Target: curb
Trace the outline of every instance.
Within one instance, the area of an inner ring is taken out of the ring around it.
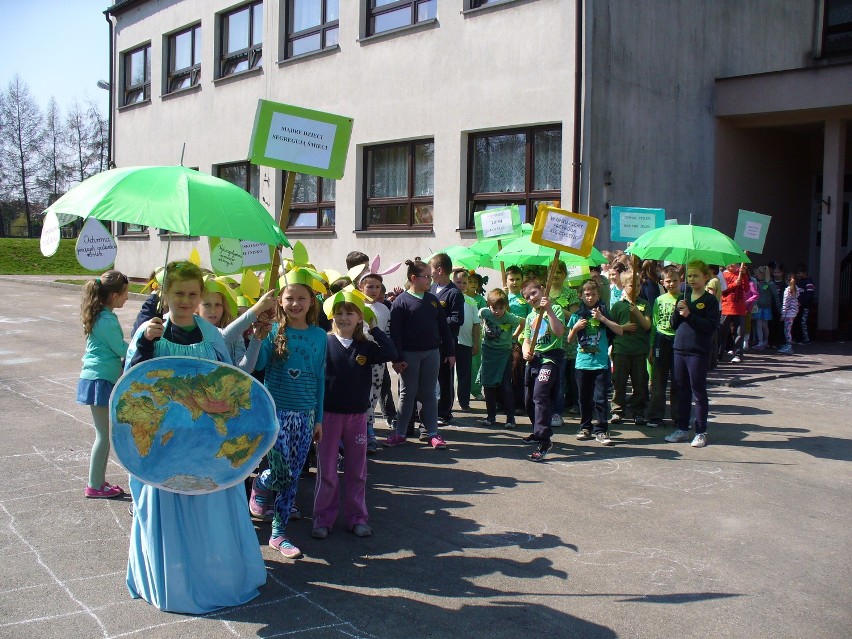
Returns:
[[[39,279],[26,280],[28,284],[53,288],[65,289],[81,291],[83,286],[75,284]],[[128,293],[128,299],[146,300],[148,296],[147,294],[133,293],[132,292]],[[79,276],[66,276],[70,278],[75,278]],[[19,277],[12,281],[20,281]],[[0,277],[0,281],[6,278]],[[60,275],[56,277],[66,277],[61,275]],[[12,279],[11,275],[8,279]],[[24,278],[28,276],[20,276]]]
[[[747,386],[752,384],[780,379],[806,376],[816,374],[835,372],[846,370],[852,370],[852,364],[846,365],[835,366],[823,369],[774,374],[744,379],[745,378],[734,377],[726,381],[719,384],[719,385],[733,388]]]

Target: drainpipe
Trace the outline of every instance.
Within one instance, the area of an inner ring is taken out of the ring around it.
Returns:
[[[583,61],[583,4],[584,0],[575,0],[575,52],[574,97],[573,143],[572,166],[573,177],[572,182],[571,211],[579,212],[581,171],[582,114]]]
[[[115,83],[114,72],[114,26],[110,18],[109,10],[106,10],[105,17],[109,26],[109,85],[108,108],[108,129],[107,152],[107,169],[112,168],[114,154],[113,151],[113,120]]]

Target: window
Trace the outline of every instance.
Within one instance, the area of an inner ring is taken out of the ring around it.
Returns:
[[[368,35],[373,35],[436,18],[437,0],[409,0],[405,1],[393,0],[367,0],[368,14]]]
[[[287,0],[286,53],[284,57],[288,58],[338,45],[339,0]]]
[[[222,77],[262,67],[263,6],[262,2],[256,2],[242,7],[221,16],[221,62],[220,73]]]
[[[150,99],[151,71],[151,44],[147,44],[124,54],[124,105],[129,105],[145,101]]]
[[[217,177],[239,186],[250,193],[256,198],[259,198],[259,167],[248,162],[241,162],[237,163],[217,165]]]
[[[822,41],[822,55],[829,55],[852,52],[852,0],[824,0],[823,36]]]
[[[433,221],[434,175],[434,141],[427,140],[365,148],[365,226],[369,228],[394,227],[431,229]]]
[[[306,174],[296,173],[287,223],[287,230],[332,230],[335,225],[335,205],[336,181]],[[285,184],[287,177],[287,172],[282,172]]]
[[[197,85],[200,79],[201,65],[201,28],[200,24],[168,36],[168,83],[166,93],[170,93]]]
[[[468,157],[468,205],[467,228],[473,228],[474,212],[490,208],[518,204],[522,220],[533,222],[537,205],[542,201],[557,207],[561,196],[561,159],[562,137],[561,126],[548,126],[469,135]]]
[[[141,235],[148,236],[149,232],[147,226],[119,222],[117,223],[119,235]]]
[[[465,9],[474,9],[482,7],[491,4],[501,3],[505,3],[507,0],[466,0]]]

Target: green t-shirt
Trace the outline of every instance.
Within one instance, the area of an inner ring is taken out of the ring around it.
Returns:
[[[485,297],[479,294],[474,294],[476,295],[470,296],[475,302],[477,310],[487,307],[487,301]]]
[[[538,312],[532,312],[527,316],[523,334],[524,340],[529,340],[534,343],[534,352],[542,354],[544,362],[550,359],[545,355],[550,351],[562,349],[563,343],[563,336],[557,337],[551,330],[549,316],[546,312],[542,315],[541,323],[539,327],[537,339],[533,340],[531,335],[532,329]],[[561,306],[556,305],[551,306],[554,315],[564,326],[565,322],[565,317]]]
[[[637,330],[633,332],[625,332],[621,335],[616,335],[613,340],[613,354],[628,355],[647,355],[650,348],[649,331],[644,330],[630,313],[630,305],[625,297],[614,304],[611,309],[610,314],[613,320],[621,326],[631,321],[637,324]],[[640,312],[650,320],[651,312],[651,304],[642,298],[638,298],[635,303]]]
[[[609,345],[607,329],[603,323],[588,317],[588,309],[584,305],[579,311],[574,313],[568,321],[567,330],[569,331],[582,319],[587,319],[587,327],[582,331],[583,335],[579,335],[573,340],[579,342],[582,336],[584,345],[581,349],[578,344],[575,368],[582,370],[596,370],[609,368]]]
[[[526,301],[521,294],[517,294],[509,292],[508,295],[508,299],[509,311],[513,314],[519,317],[526,317],[531,311],[530,305]]]
[[[479,317],[482,323],[483,332],[483,339],[482,344],[483,348],[502,350],[510,350],[512,342],[512,335],[522,320],[515,315],[508,312],[498,319],[489,308],[484,308],[479,310]]]
[[[651,332],[651,342],[653,343],[656,333],[668,336],[673,339],[675,334],[675,330],[672,326],[672,319],[676,311],[676,305],[678,297],[667,292],[657,297],[654,302],[651,318],[652,323]]]
[[[562,307],[564,312],[568,313],[571,306],[579,306],[580,302],[579,296],[576,290],[570,287],[565,287],[555,296],[551,295],[550,299],[553,304],[557,304]]]

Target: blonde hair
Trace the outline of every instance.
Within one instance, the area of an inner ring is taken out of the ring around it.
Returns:
[[[691,260],[687,265],[687,269],[699,270],[709,279],[713,277],[711,273],[709,268],[705,262],[701,260]]]
[[[128,279],[122,272],[111,270],[106,272],[98,278],[87,281],[83,288],[81,304],[81,319],[85,336],[89,336],[93,330],[94,324],[98,316],[104,309],[111,295],[123,293],[128,287]]]
[[[221,298],[223,310],[221,318],[216,326],[219,328],[226,328],[234,319],[231,313],[230,307],[224,293],[217,291],[202,289],[202,305],[204,296],[204,295],[211,294],[217,295]]]
[[[273,353],[276,358],[286,359],[289,355],[286,332],[287,322],[287,316],[280,302],[276,310],[276,320],[279,325],[277,333],[273,343]],[[317,315],[317,302],[313,291],[309,286],[298,283],[291,283],[281,289],[281,296],[289,288],[297,286],[303,287],[307,291],[311,301],[311,305],[306,314],[306,320],[309,326],[316,323]]]

